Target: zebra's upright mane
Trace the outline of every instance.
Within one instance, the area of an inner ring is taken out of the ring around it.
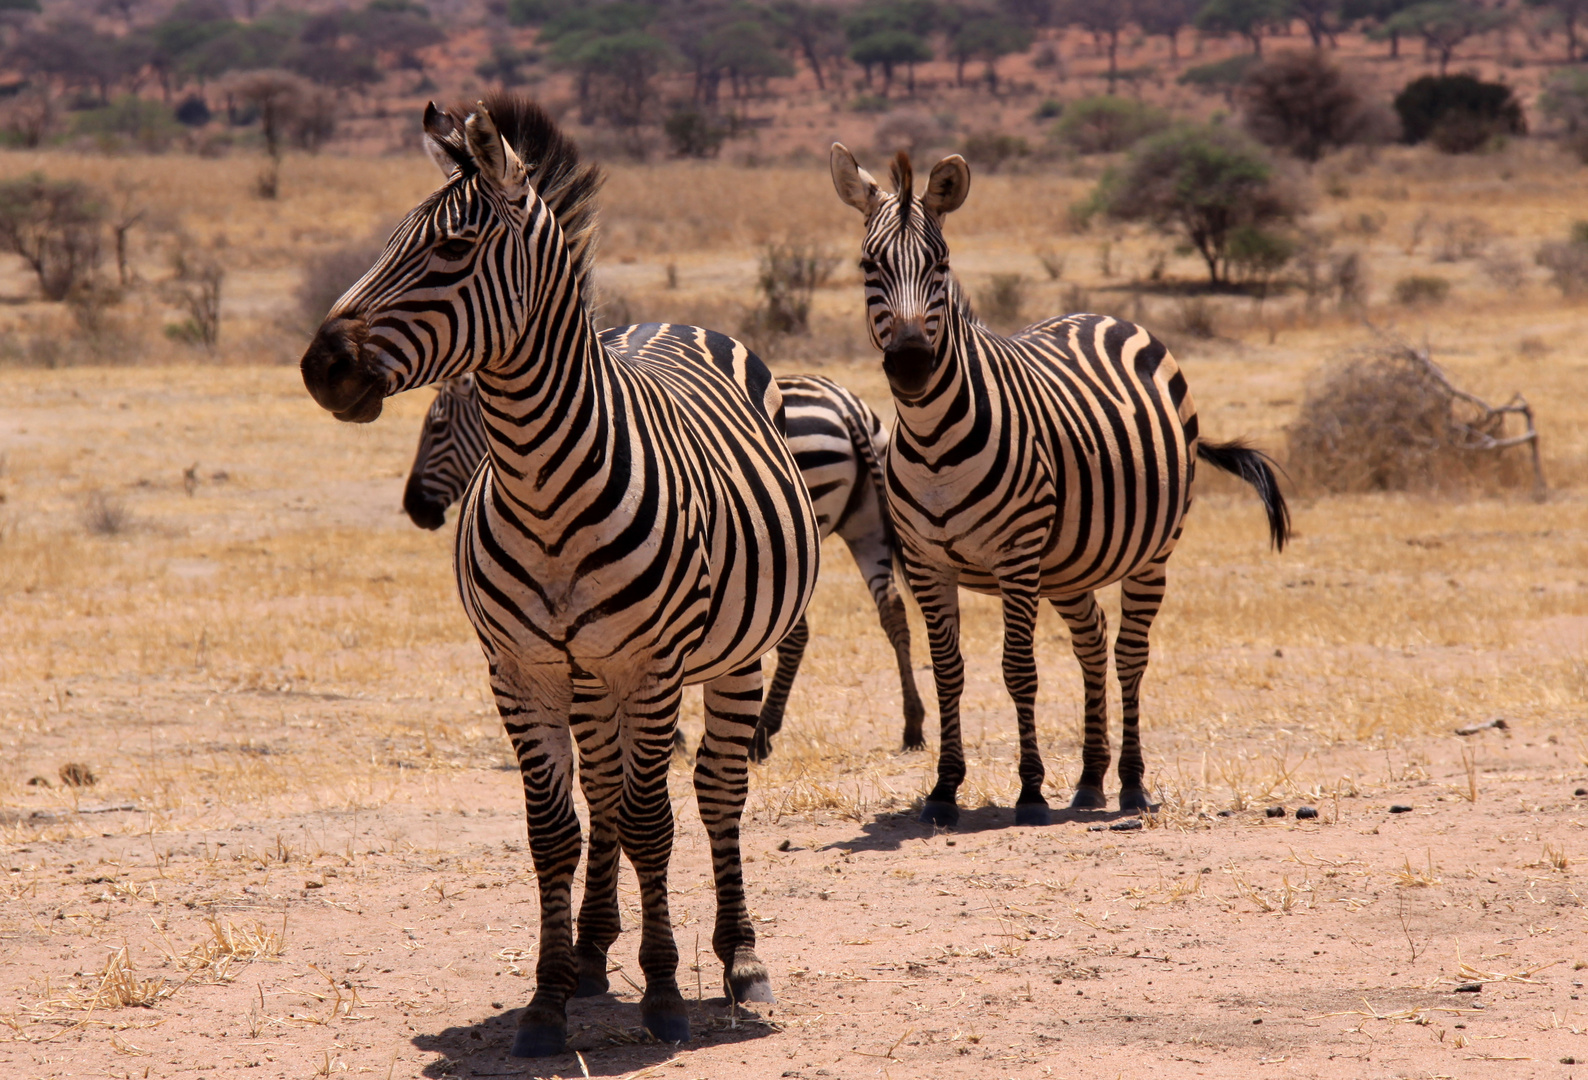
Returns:
[[[595,198],[606,179],[598,164],[582,161],[577,144],[567,136],[539,104],[522,93],[496,90],[477,103],[459,101],[443,111],[452,122],[450,135],[437,141],[466,176],[478,168],[468,150],[464,127],[467,117],[483,104],[504,140],[523,162],[530,182],[558,222],[565,240],[587,309],[594,306],[594,293],[589,282],[598,230],[598,213]]]

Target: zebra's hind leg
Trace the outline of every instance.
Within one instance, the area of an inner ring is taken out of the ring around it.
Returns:
[[[1122,696],[1122,737],[1118,769],[1121,786],[1120,810],[1149,810],[1150,800],[1143,784],[1144,768],[1139,733],[1139,706],[1141,682],[1149,661],[1149,631],[1165,593],[1167,552],[1122,583],[1121,623],[1114,648],[1115,661]]]
[[[775,674],[760,711],[749,753],[750,761],[761,762],[770,757],[772,737],[780,732],[789,695],[809,639],[807,620],[803,615],[777,647],[777,662]]]
[[[622,757],[614,714],[617,701],[597,682],[576,679],[570,725],[579,749],[579,778],[589,811],[589,837],[584,897],[580,908],[575,954],[578,976],[574,997],[596,996],[608,992],[608,952],[621,933],[617,890],[620,850],[617,826],[619,800],[622,788]]]
[[[498,707],[520,765],[525,796],[529,840],[540,893],[541,928],[534,997],[521,1015],[512,1050],[514,1057],[537,1057],[562,1053],[566,1040],[566,1001],[576,987],[571,915],[571,888],[583,841],[572,795],[573,755],[568,720],[572,693],[567,678],[549,678],[531,687],[506,689],[493,672]]]
[[[1085,732],[1082,756],[1083,769],[1071,803],[1071,809],[1102,809],[1106,807],[1103,786],[1111,756],[1107,724],[1106,699],[1106,682],[1108,650],[1106,617],[1090,591],[1075,597],[1053,600],[1053,605],[1066,623],[1071,635],[1073,650],[1082,669],[1085,700]]]
[[[1021,789],[1015,808],[1017,825],[1048,825],[1051,820],[1050,809],[1041,792],[1045,771],[1040,755],[1034,713],[1038,682],[1033,639],[1039,601],[1037,573],[1025,579],[1000,581],[1004,619],[1003,672],[1006,688],[1016,706],[1020,746],[1019,770]]]
[[[915,577],[912,573],[911,584],[927,625],[940,715],[940,742],[936,784],[924,801],[919,819],[922,823],[951,828],[958,823],[957,791],[966,774],[961,734],[959,708],[964,679],[964,666],[959,644],[959,614],[957,582]]]
[[[925,749],[923,726],[925,710],[916,685],[911,655],[911,638],[905,606],[894,579],[894,549],[880,520],[867,521],[861,518],[848,528],[840,530],[859,568],[876,605],[881,625],[895,653],[900,680],[904,724],[902,751]]]
[[[724,991],[730,1002],[774,1002],[768,971],[755,952],[755,932],[746,907],[740,845],[740,824],[748,789],[746,750],[755,726],[763,682],[759,660],[707,683],[704,689],[705,732],[696,761],[694,781],[698,809],[711,843],[717,903],[713,948],[724,967]]]

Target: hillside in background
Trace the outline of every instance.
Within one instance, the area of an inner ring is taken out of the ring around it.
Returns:
[[[538,96],[601,156],[722,156],[749,163],[822,152],[833,137],[869,151],[962,149],[984,168],[1014,167],[1055,152],[1054,131],[1069,103],[1101,94],[1146,102],[1188,119],[1240,112],[1242,80],[1259,60],[1289,50],[1319,48],[1384,108],[1409,81],[1434,72],[1467,72],[1514,87],[1535,132],[1574,129],[1574,115],[1547,117],[1539,102],[1549,83],[1577,86],[1579,0],[1543,0],[1487,6],[1456,0],[1006,0],[870,0],[844,5],[791,0],[570,5],[564,0],[379,0],[355,6],[324,3],[265,4],[252,0],[44,0],[4,0],[0,14],[0,137],[13,146],[125,151],[177,149],[212,155],[261,145],[366,155],[413,147],[424,101],[477,97],[492,88],[520,87]]]

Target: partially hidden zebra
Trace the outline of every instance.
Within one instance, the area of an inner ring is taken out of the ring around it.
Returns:
[[[898,415],[887,458],[887,488],[904,571],[927,625],[942,727],[937,779],[921,810],[921,821],[948,826],[958,820],[956,794],[965,774],[959,711],[964,669],[959,642],[958,586],[1000,596],[1003,605],[1003,679],[1017,710],[1020,746],[1017,824],[1049,822],[1034,713],[1037,679],[1032,637],[1040,601],[1048,598],[1068,626],[1085,687],[1085,741],[1072,809],[1102,809],[1110,753],[1106,713],[1107,627],[1094,590],[1114,582],[1122,583],[1121,624],[1114,650],[1123,714],[1119,769],[1121,809],[1149,808],[1138,729],[1140,685],[1148,660],[1148,632],[1165,594],[1166,564],[1182,532],[1198,458],[1251,482],[1265,506],[1272,545],[1281,549],[1289,533],[1289,513],[1266,455],[1239,443],[1199,440],[1197,415],[1183,374],[1165,345],[1137,325],[1083,313],[1045,320],[1005,338],[979,324],[950,268],[942,223],[969,194],[970,168],[958,154],[936,163],[923,194],[915,195],[910,158],[901,152],[892,163],[893,193],[885,193],[842,144],[833,144],[830,165],[838,196],[866,217],[860,264],[872,343],[880,349]]]
[[[872,595],[884,631],[894,651],[899,672],[904,717],[903,750],[924,748],[923,709],[910,660],[910,635],[904,605],[894,581],[894,537],[887,511],[880,459],[888,439],[880,418],[860,399],[834,381],[817,375],[778,377],[785,410],[787,441],[811,496],[821,537],[837,533],[846,543]],[[488,448],[472,373],[441,382],[426,416],[404,494],[403,506],[415,525],[434,530],[444,524],[446,509],[459,499]],[[803,616],[777,648],[778,662],[760,713],[750,759],[763,761],[770,753],[772,739],[781,729],[789,695],[810,635]],[[606,330],[602,338],[615,338],[626,330]]]
[[[424,136],[447,178],[398,225],[379,260],[335,303],[301,361],[312,398],[342,421],[371,422],[389,395],[474,371],[490,454],[463,497],[455,545],[456,575],[463,603],[487,656],[492,689],[519,763],[541,906],[535,993],[521,1017],[511,1052],[521,1057],[558,1053],[566,1046],[566,999],[607,990],[607,954],[620,931],[616,878],[620,850],[638,873],[642,914],[643,1024],[660,1041],[689,1038],[669,909],[667,874],[674,833],[668,773],[682,687],[704,683],[705,733],[693,767],[696,800],[712,849],[717,906],[713,944],[731,1002],[773,1000],[745,900],[738,836],[762,681],[760,659],[798,623],[815,584],[819,554],[817,520],[780,430],[781,396],[765,365],[739,341],[702,327],[649,323],[599,341],[589,307],[589,226],[572,211],[595,193],[600,176],[541,109],[522,96],[501,94],[471,107],[425,109]],[[574,941],[571,890],[583,843],[572,792],[575,753],[591,821],[586,886]],[[555,215],[539,192],[563,190]]]

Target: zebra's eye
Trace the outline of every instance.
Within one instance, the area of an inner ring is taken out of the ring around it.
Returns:
[[[864,273],[869,275],[877,272],[878,268],[878,264],[873,260],[867,257],[862,257],[859,261],[859,269]]]
[[[435,250],[440,257],[448,261],[459,261],[471,254],[475,247],[474,241],[467,239],[455,238],[443,242],[437,245]]]

